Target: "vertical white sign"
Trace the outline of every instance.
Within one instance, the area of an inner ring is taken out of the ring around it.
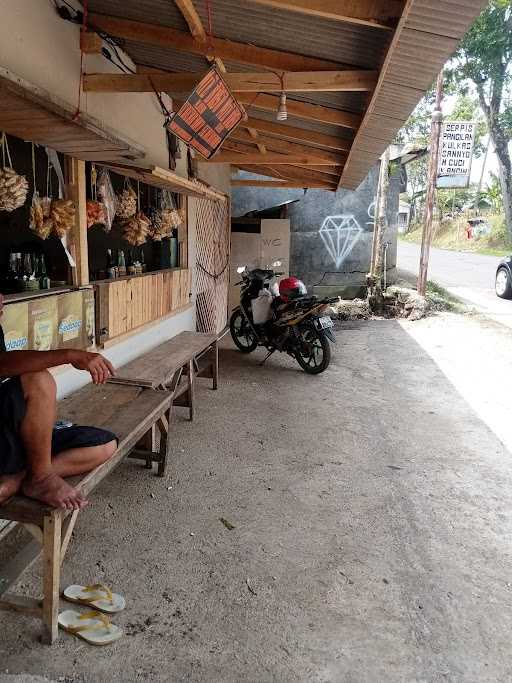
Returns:
[[[439,150],[439,157],[437,179],[437,188],[464,188],[468,186],[470,177],[475,130],[475,123],[468,121],[445,121],[442,126]]]

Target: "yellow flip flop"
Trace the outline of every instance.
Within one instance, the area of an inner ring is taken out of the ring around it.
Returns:
[[[122,629],[111,623],[106,615],[96,611],[92,611],[81,614],[73,610],[67,610],[59,614],[58,619],[58,625],[65,631],[82,639],[91,645],[104,646],[112,643],[118,640],[123,634]]]
[[[63,598],[70,602],[86,605],[99,611],[107,613],[116,613],[121,611],[125,608],[126,604],[124,597],[111,591],[108,587],[101,584],[94,584],[89,586],[75,585],[68,586],[63,592]]]

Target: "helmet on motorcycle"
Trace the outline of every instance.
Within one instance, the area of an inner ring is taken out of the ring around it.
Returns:
[[[287,302],[301,297],[307,294],[307,290],[305,285],[299,278],[292,276],[282,280],[279,284],[279,294],[282,299]]]

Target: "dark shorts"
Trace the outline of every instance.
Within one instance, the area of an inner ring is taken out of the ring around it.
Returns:
[[[26,406],[20,379],[16,377],[0,385],[0,474],[14,474],[26,468],[26,454],[19,435],[21,424],[25,415]],[[52,456],[66,450],[81,447],[92,447],[106,444],[117,438],[113,433],[99,428],[73,425],[73,426],[60,429],[54,429],[52,437]]]

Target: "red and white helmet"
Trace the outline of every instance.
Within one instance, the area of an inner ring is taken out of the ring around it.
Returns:
[[[279,292],[281,299],[286,302],[299,298],[307,294],[307,290],[305,284],[301,280],[294,276],[291,276],[280,281],[279,286]]]

